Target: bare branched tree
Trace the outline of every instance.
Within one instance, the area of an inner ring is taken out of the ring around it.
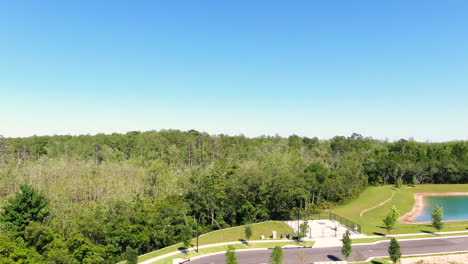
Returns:
[[[8,146],[5,138],[1,135],[0,136],[0,164],[4,164],[6,159],[8,148]]]

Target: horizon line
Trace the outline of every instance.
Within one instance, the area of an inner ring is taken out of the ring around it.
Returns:
[[[193,131],[202,134],[206,134],[212,137],[228,136],[229,137],[242,137],[250,139],[269,138],[273,138],[278,137],[286,139],[292,136],[297,136],[301,138],[308,138],[313,139],[315,138],[320,141],[326,141],[331,140],[336,137],[343,137],[350,139],[354,135],[358,136],[364,139],[373,140],[390,143],[399,141],[404,140],[412,142],[425,143],[437,143],[462,142],[468,141],[468,139],[454,139],[442,141],[438,141],[426,140],[425,141],[417,140],[413,137],[403,138],[405,137],[392,139],[388,138],[375,138],[371,136],[366,136],[362,134],[358,133],[353,133],[349,136],[337,134],[331,137],[325,138],[319,138],[316,136],[309,136],[299,135],[295,133],[285,136],[275,132],[275,135],[268,134],[264,134],[253,136],[248,136],[242,133],[237,134],[227,133],[212,133],[205,131],[200,131],[195,129],[191,129],[185,130],[174,128],[170,128],[168,129],[161,129],[139,130],[129,130],[125,132],[108,132],[74,133],[62,134],[58,133],[50,134],[35,134],[27,136],[5,136],[0,133],[0,137],[7,139],[21,139],[35,137],[60,137],[69,136],[73,137],[86,136],[91,136],[104,135],[109,136],[114,134],[125,135],[132,132],[143,133],[152,132],[175,131],[180,132],[189,133]]]

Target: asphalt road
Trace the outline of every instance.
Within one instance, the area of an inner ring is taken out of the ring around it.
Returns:
[[[415,240],[399,241],[403,255],[431,254],[461,251],[468,251],[468,237],[458,237],[454,238],[447,237],[433,239]],[[328,248],[318,248],[284,249],[285,256],[284,260],[284,264],[309,263],[316,261],[345,260],[341,253],[341,247],[332,247]],[[388,250],[389,242],[385,241],[372,245],[353,245],[353,252],[348,261],[363,261],[371,257],[388,256]],[[268,263],[271,250],[256,250],[252,251],[237,252],[240,264],[257,264]],[[190,261],[190,264],[221,264],[225,263],[225,258],[224,254],[218,254],[210,256],[204,257]],[[305,257],[305,261],[300,261]]]

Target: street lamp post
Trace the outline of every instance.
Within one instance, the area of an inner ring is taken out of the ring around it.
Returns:
[[[300,224],[299,226],[300,213],[298,209],[297,218],[297,225],[298,235],[298,239],[300,236]]]
[[[196,219],[196,226],[197,238],[196,236],[197,240],[196,238],[197,246],[197,254],[199,251],[199,236],[198,223],[198,219]]]
[[[300,209],[299,209],[297,213],[297,221],[298,239],[300,239],[302,234],[301,235],[300,219],[302,215]]]

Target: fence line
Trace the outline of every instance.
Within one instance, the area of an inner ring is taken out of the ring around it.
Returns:
[[[321,213],[306,215],[305,214],[305,218],[311,220],[334,220],[345,226],[349,229],[353,231],[361,233],[361,225],[358,224],[344,217],[338,215],[331,212],[321,212]],[[297,218],[295,219],[289,219],[292,220],[297,220]]]
[[[346,218],[340,216],[336,214],[330,212],[330,220],[335,220],[339,222],[341,224],[349,228],[350,230],[361,233],[361,225],[358,224]]]

